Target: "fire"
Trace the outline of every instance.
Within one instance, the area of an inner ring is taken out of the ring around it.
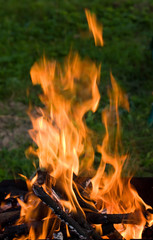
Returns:
[[[38,154],[40,167],[49,170],[52,176],[60,182],[71,204],[71,208],[75,209],[78,204],[74,193],[72,187],[73,174],[74,172],[77,176],[79,172],[79,157],[86,152],[86,148],[92,147],[91,144],[87,127],[84,122],[84,116],[86,112],[90,110],[95,111],[98,105],[100,97],[98,90],[97,84],[100,74],[100,66],[96,66],[96,64],[88,60],[81,60],[77,53],[74,55],[70,54],[67,59],[63,69],[59,64],[54,62],[52,63],[48,62],[44,59],[39,65],[35,63],[31,70],[31,76],[33,84],[41,84],[44,94],[40,96],[41,99],[47,108],[43,109],[39,109],[40,116],[35,118],[36,117],[31,116],[33,126],[33,130],[29,131],[31,136],[38,146],[37,154]],[[93,153],[91,156],[88,156],[88,162],[86,158],[86,167],[91,168],[93,161]],[[83,85],[83,90],[79,87]],[[81,166],[82,169],[85,166]]]
[[[94,37],[96,47],[97,46],[103,46],[104,44],[102,34],[102,25],[97,21],[96,16],[96,15],[92,13],[91,15],[91,12],[89,10],[85,9],[85,12],[87,19],[89,27],[89,29],[92,33]]]
[[[97,171],[93,168],[94,158],[94,149],[92,145],[91,132],[88,128],[85,121],[85,114],[90,110],[95,112],[98,106],[100,99],[100,94],[98,88],[100,77],[101,66],[88,59],[81,59],[77,53],[70,53],[66,59],[64,65],[60,65],[57,61],[49,61],[44,58],[38,63],[34,64],[30,72],[32,81],[34,85],[41,84],[43,93],[39,96],[45,108],[37,108],[37,114],[29,113],[34,128],[28,132],[38,147],[37,150],[31,148],[31,152],[39,157],[39,167],[48,171],[50,181],[47,184],[43,183],[43,188],[46,192],[60,203],[61,209],[70,213],[79,213],[85,216],[84,210],[79,203],[76,194],[79,194],[82,199],[96,208],[100,212],[106,211],[113,214],[118,213],[126,213],[138,211],[140,220],[139,224],[135,225],[119,224],[114,226],[126,239],[135,238],[140,238],[146,222],[142,212],[143,208],[149,208],[138,195],[132,187],[130,183],[130,179],[122,179],[122,173],[123,165],[127,159],[127,155],[123,151],[120,131],[119,106],[129,111],[129,105],[127,95],[119,88],[111,72],[110,76],[112,87],[108,92],[110,103],[110,108],[105,108],[102,112],[102,121],[106,129],[106,133],[101,145],[96,148],[101,155],[101,160]],[[28,180],[29,193],[25,204],[20,199],[18,200],[22,208],[20,221],[31,223],[30,233],[27,239],[42,239],[47,237],[48,229],[51,223],[50,237],[59,229],[61,222],[52,211],[42,205],[41,201],[31,193],[33,183],[37,180],[37,175],[30,183]],[[89,27],[94,37],[96,45],[103,46],[102,31],[102,25],[97,22],[95,15],[86,10],[85,11]],[[92,186],[86,188],[89,197],[93,202],[89,201],[82,196],[74,182],[74,176],[82,175],[91,176],[90,182]],[[41,232],[37,232],[32,222],[41,215],[42,223]],[[60,199],[51,189],[55,185],[66,198]],[[102,234],[102,230],[99,224],[96,230]],[[44,209],[43,214],[40,209],[40,205]],[[67,227],[67,234],[70,234]],[[109,166],[109,171],[105,168]]]

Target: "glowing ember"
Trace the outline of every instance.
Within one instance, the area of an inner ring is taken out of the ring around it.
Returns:
[[[101,67],[88,59],[81,59],[77,53],[70,53],[62,66],[56,61],[49,61],[44,58],[38,63],[34,64],[31,70],[31,77],[33,84],[40,84],[44,93],[40,97],[40,98],[45,107],[37,109],[37,116],[30,113],[30,117],[34,128],[28,132],[38,147],[37,150],[30,148],[32,153],[39,157],[39,166],[47,171],[49,178],[48,182],[43,184],[44,191],[58,202],[62,211],[77,215],[85,216],[85,209],[81,207],[78,200],[78,196],[91,207],[89,211],[93,208],[98,212],[102,213],[106,210],[108,214],[123,214],[136,211],[139,213],[139,223],[135,224],[128,224],[122,223],[114,226],[125,239],[136,238],[140,238],[143,230],[146,223],[146,219],[143,214],[144,209],[149,208],[138,195],[136,191],[130,186],[130,180],[122,180],[122,169],[127,156],[122,154],[122,147],[120,133],[119,105],[129,111],[129,106],[126,94],[118,86],[112,74],[109,76],[111,77],[112,89],[108,93],[110,100],[110,107],[103,110],[102,115],[102,120],[106,130],[105,136],[101,145],[97,148],[99,153],[101,153],[101,161],[97,171],[93,168],[94,156],[94,151],[90,137],[91,133],[85,122],[85,114],[90,110],[95,112],[98,106],[100,96],[97,84],[99,83]],[[18,201],[22,208],[20,222],[32,223],[41,217],[43,224],[40,229],[31,224],[29,235],[26,239],[45,239],[48,234],[48,229],[50,229],[49,236],[53,237],[53,233],[59,230],[61,222],[54,213],[42,204],[41,200],[32,193],[32,186],[37,179],[37,175],[28,183],[29,193],[24,203],[19,198]],[[103,46],[102,31],[102,26],[97,21],[95,15],[86,10],[86,15],[90,30],[93,34],[96,45]],[[84,191],[88,197],[82,195],[73,178],[81,175],[93,177],[86,186]],[[51,187],[55,186],[62,194],[63,198],[56,194]],[[96,225],[96,231],[102,236],[102,230],[101,225]],[[116,132],[115,142],[113,148],[111,134]],[[67,236],[70,236],[69,229],[66,227]],[[110,167],[110,171],[106,172],[106,165]],[[152,224],[153,219],[148,219],[148,223]],[[19,239],[25,239],[24,236]]]

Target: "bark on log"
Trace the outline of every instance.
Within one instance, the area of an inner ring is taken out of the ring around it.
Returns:
[[[114,224],[118,224],[122,223],[127,224],[137,224],[137,225],[141,223],[141,214],[139,210],[136,210],[136,211],[132,213],[122,214],[104,214],[92,212],[85,212],[86,214],[87,221],[92,224],[106,224],[110,223]]]
[[[68,225],[71,230],[72,231],[76,232],[76,233],[80,239],[88,239],[88,232],[84,229],[82,229],[78,223],[72,218],[64,212],[54,200],[42,189],[44,188],[37,186],[39,185],[34,185],[33,188],[33,190],[36,196],[40,198],[48,207],[50,207],[55,214],[56,215],[63,221]]]
[[[0,235],[0,240],[8,239],[11,240],[16,236],[27,235],[29,231],[29,229],[27,225],[27,224],[24,223],[24,224],[12,226],[6,227],[3,233],[1,234]]]
[[[14,223],[15,223],[16,220],[19,219],[20,215],[20,210],[16,210],[18,211],[13,211],[0,213],[0,225],[2,228],[6,226],[6,225],[10,225]]]
[[[107,236],[106,235],[110,238],[108,239],[119,240],[127,240],[124,238],[123,237],[114,227],[113,224],[109,223],[110,224],[103,224],[102,226],[103,236]]]
[[[49,196],[43,189],[44,188],[37,186],[39,185],[34,185],[33,188],[33,190],[36,196],[40,198],[45,204],[49,206],[58,217],[67,224],[70,230],[78,235],[79,239],[88,239],[101,240],[101,238],[99,234],[84,220],[86,219],[82,219],[79,221],[83,223],[83,227],[79,225],[80,224],[76,221],[62,210],[56,201]],[[86,228],[83,228],[84,227]]]

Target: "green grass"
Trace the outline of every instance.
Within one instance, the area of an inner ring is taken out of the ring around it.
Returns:
[[[19,178],[19,174],[21,173],[28,177],[30,177],[30,174],[33,173],[34,169],[34,166],[32,165],[32,161],[29,161],[31,160],[25,158],[24,153],[26,147],[27,149],[27,144],[24,144],[23,146],[16,150],[16,149],[9,151],[6,149],[1,150],[0,153],[0,157],[1,161],[0,166],[1,166],[0,171],[0,179],[11,179],[12,177],[15,178]]]
[[[96,0],[92,1],[68,0],[57,1],[43,0],[25,0],[23,1],[11,0],[6,1],[0,0],[1,7],[0,10],[0,32],[1,36],[0,41],[0,100],[7,103],[8,100],[17,102],[21,102],[28,106],[29,98],[35,105],[39,103],[38,98],[39,88],[32,86],[29,73],[32,65],[45,54],[50,59],[54,58],[60,61],[68,54],[70,49],[77,50],[82,57],[88,56],[96,62],[102,62],[102,70],[100,87],[100,91],[102,96],[99,108],[96,114],[87,114],[87,124],[98,133],[103,135],[104,129],[100,123],[101,119],[101,111],[108,103],[108,99],[106,93],[107,85],[110,85],[109,72],[111,70],[118,83],[127,92],[130,103],[130,113],[120,112],[121,117],[123,121],[123,140],[125,147],[129,151],[130,161],[137,165],[136,171],[136,175],[147,176],[153,176],[153,153],[152,142],[153,128],[148,127],[148,118],[153,100],[152,89],[153,61],[151,56],[150,43],[153,36],[153,4],[152,0],[113,0]],[[2,149],[0,153],[0,179],[14,176],[17,172],[30,174],[32,170],[30,161],[26,160],[24,154],[25,146],[21,145],[19,148],[12,150]],[[88,27],[84,11],[85,7],[94,12],[95,12],[99,21],[103,23],[103,34],[105,46],[102,49],[94,47],[94,40],[88,35]],[[28,98],[26,92],[28,88],[30,92],[30,97]]]

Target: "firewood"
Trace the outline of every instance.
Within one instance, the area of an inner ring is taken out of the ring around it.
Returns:
[[[27,186],[25,181],[20,179],[16,179],[18,180],[4,180],[1,182],[0,183],[0,202],[4,200],[7,194],[11,193],[11,196],[23,196],[23,199],[25,195],[28,191]]]
[[[15,207],[11,205],[13,204],[8,203],[10,204],[5,204],[0,207],[0,213],[14,211],[19,210],[21,208],[19,204],[17,204],[17,208],[15,205]]]
[[[100,236],[92,226],[93,225],[89,225],[91,224],[87,222],[84,216],[84,215],[80,209],[76,207],[77,209],[76,213],[77,212],[78,213],[73,214],[75,213],[71,213],[71,215],[75,221],[77,221],[79,224],[81,226],[89,232],[91,233],[89,234],[91,238],[97,240],[101,240],[101,237]]]
[[[62,210],[55,200],[50,197],[43,189],[44,188],[37,186],[39,185],[33,185],[33,190],[36,196],[40,198],[48,207],[50,207],[55,214],[56,215],[63,221],[67,224],[70,230],[78,235],[79,239],[88,239],[101,240],[101,238],[99,234],[94,231],[94,229],[92,229],[92,232],[90,227],[89,230],[83,228],[71,217]]]
[[[123,236],[114,228],[113,224],[109,223],[110,224],[103,224],[102,226],[103,236],[107,236],[109,239],[118,240],[122,240],[120,239],[125,240],[125,238],[123,238]]]
[[[38,168],[33,174],[30,178],[31,181],[35,176],[37,176],[36,183],[39,185],[43,185],[45,183],[49,188],[50,183],[54,181],[55,180],[50,174],[47,170]]]
[[[92,200],[90,205],[87,201],[84,201],[83,198],[85,196],[81,195],[81,197],[78,192],[74,186],[73,185],[73,189],[75,193],[76,197],[78,201],[78,202],[83,209],[87,209],[91,211],[92,212],[98,213],[97,212],[99,211],[95,208],[97,207],[94,207],[94,202],[93,204]],[[88,198],[88,201],[90,201],[90,198]]]
[[[73,184],[73,189],[77,198],[77,199],[79,203],[82,208],[88,209],[92,211],[97,212],[97,209],[94,207],[93,202],[90,198],[85,191],[86,185],[88,180],[87,179],[83,181],[80,184],[80,180],[78,176],[76,176],[73,172],[73,180],[75,184]],[[33,177],[37,175],[37,179],[36,182],[38,185],[42,185],[45,183],[48,187],[49,182],[56,182],[56,180],[46,171],[48,170],[37,169],[37,171],[31,176]],[[58,197],[58,198],[63,200],[67,200],[67,196],[65,196],[61,189],[56,184],[52,186],[52,190],[54,190],[54,191]],[[84,201],[83,198],[84,198],[89,201],[91,201],[92,205],[87,203],[87,201]],[[79,191],[82,197],[81,198],[78,192]],[[76,188],[77,186],[78,190]]]
[[[29,230],[31,227],[36,230],[35,231],[36,235],[37,235],[41,234],[43,222],[45,221],[42,220],[38,221],[33,221],[26,223],[22,223],[19,225],[5,226],[4,230],[3,231],[0,235],[0,240],[7,238],[10,240],[14,238],[15,236],[19,237],[19,236],[23,235],[27,236],[29,234]],[[53,220],[52,218],[51,220]]]
[[[110,239],[116,239],[114,240],[124,239],[120,233],[114,228],[113,224],[131,224],[138,225],[141,221],[141,216],[142,212],[147,221],[153,212],[153,209],[144,210],[145,208],[140,211],[136,210],[135,212],[124,214],[112,214],[100,213],[97,209],[95,205],[94,207],[95,202],[91,200],[85,187],[89,188],[88,183],[90,184],[90,178],[84,181],[80,181],[79,177],[75,176],[73,178],[73,189],[75,193],[80,206],[84,211],[86,216],[83,215],[81,211],[77,210],[76,213],[66,213],[60,204],[59,198],[60,199],[64,200],[68,197],[63,193],[63,189],[58,186],[53,184],[52,188],[50,188],[52,193],[51,197],[40,187],[36,185],[33,188],[34,192],[42,201],[39,207],[40,211],[44,213],[44,208],[48,211],[47,205],[52,209],[55,214],[53,214],[57,221],[61,222],[59,233],[61,232],[60,239],[62,239],[63,234],[63,239],[72,240],[78,239],[91,240],[101,240],[102,236],[106,236]],[[11,240],[15,237],[18,237],[22,235],[28,235],[31,225],[37,233],[38,237],[41,231],[43,223],[43,215],[38,217],[36,221],[10,226],[19,218],[20,214],[20,208],[17,199],[12,197],[4,199],[6,195],[4,191],[0,198],[1,203],[2,201],[6,205],[2,205],[0,209],[0,223],[1,229],[0,236],[0,240],[8,239]],[[45,183],[49,188],[48,183],[52,177],[47,172],[39,170],[37,173],[38,175],[37,184],[41,185]],[[22,190],[22,181],[21,186],[17,184],[17,187],[13,182],[13,194],[17,194],[26,201],[24,197],[27,191],[25,187]],[[148,227],[147,223],[143,232],[142,239],[146,238],[151,239],[153,238],[153,227],[149,227]],[[102,231],[103,233],[101,237],[92,226],[92,224],[102,224]],[[53,218],[51,218],[48,229],[48,239],[52,239],[53,235],[49,235],[49,232],[52,227]],[[62,228],[67,225],[68,226],[71,237],[67,237],[66,230]],[[1,192],[5,189],[3,183],[2,187]],[[58,233],[53,236],[58,239]],[[10,188],[7,188],[7,194],[10,190]],[[89,201],[87,203],[84,199]],[[52,231],[55,232],[55,229]],[[45,206],[43,202],[46,204]],[[90,201],[92,204],[91,206]]]
[[[54,200],[44,191],[42,187],[40,187],[37,185],[33,185],[33,190],[36,196],[40,198],[47,206],[51,208],[55,215],[56,215],[63,221],[67,224],[72,231],[76,232],[77,236],[78,234],[79,239],[87,239],[88,233],[82,229],[78,223],[72,218],[64,212]]]
[[[137,225],[141,223],[141,217],[140,212],[141,211],[137,210],[136,211],[132,213],[122,214],[104,214],[93,212],[85,212],[86,214],[87,221],[92,224],[106,224],[110,223],[114,224],[118,224],[122,223],[127,224],[137,224]]]
[[[10,225],[14,223],[15,223],[15,222],[20,216],[20,210],[15,210],[17,211],[13,211],[0,213],[0,225],[2,228],[6,226],[6,225]]]
[[[5,228],[4,232],[1,234],[0,235],[0,240],[8,239],[11,240],[16,236],[27,235],[29,231],[28,225],[25,222],[24,224],[11,226]]]

